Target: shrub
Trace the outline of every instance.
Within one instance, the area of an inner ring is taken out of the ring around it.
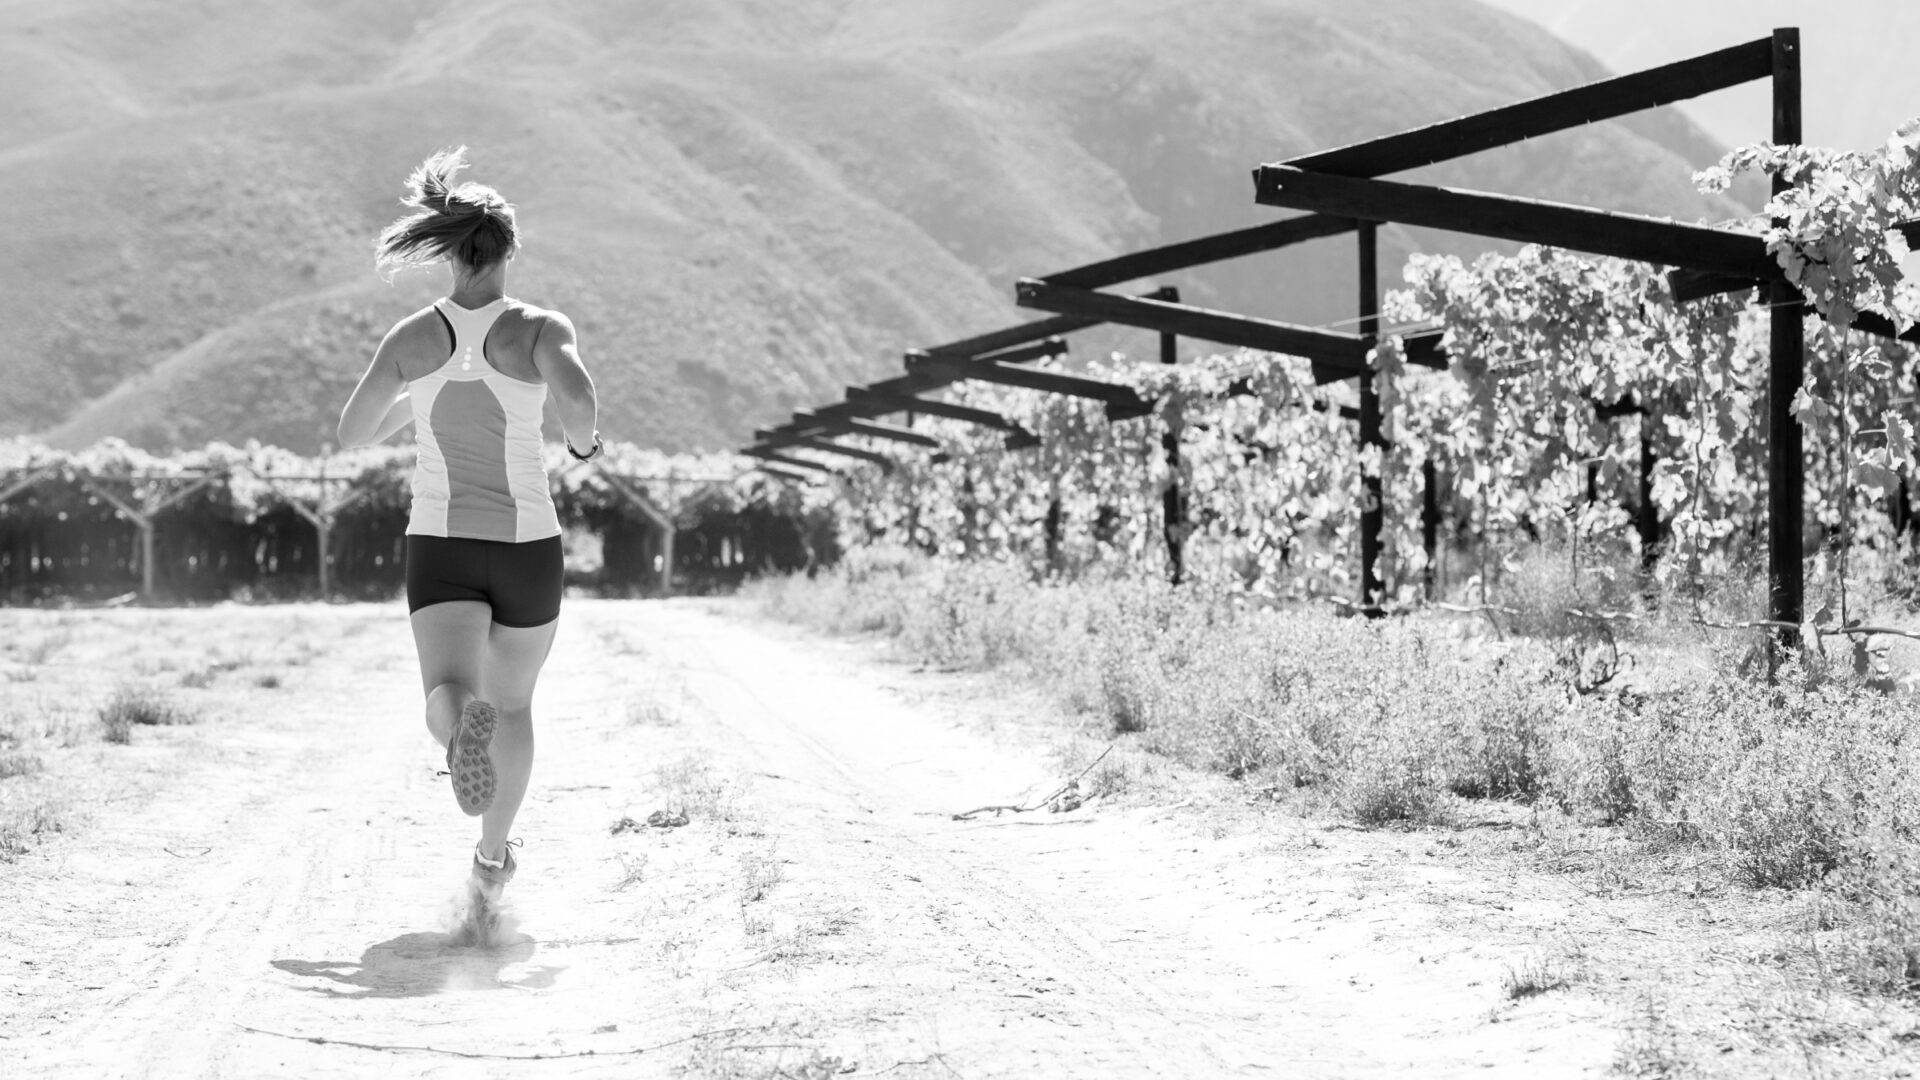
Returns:
[[[1609,826],[1627,820],[1637,809],[1633,769],[1629,757],[1630,714],[1613,703],[1603,702],[1565,712],[1542,747],[1540,784],[1543,792],[1570,815]]]
[[[1909,704],[1840,675],[1782,668],[1771,682],[1733,664],[1703,664],[1693,682],[1675,689],[1579,693],[1562,646],[1524,637],[1456,649],[1451,623],[1341,619],[1322,609],[1263,608],[1238,595],[1127,577],[1034,582],[1015,566],[901,561],[821,584],[792,579],[784,586],[853,609],[881,598],[900,614],[897,639],[916,656],[941,666],[1010,669],[1056,691],[1101,734],[1135,735],[1141,748],[1199,768],[1324,791],[1341,811],[1365,823],[1440,821],[1457,798],[1548,799],[1588,823],[1624,826],[1641,838],[1701,847],[1737,882],[1752,887],[1798,887],[1863,871],[1861,836],[1884,836],[1871,867],[1920,865],[1920,742],[1907,734]],[[1889,870],[1852,890],[1875,899],[1867,923],[1881,928],[1879,970],[1891,971],[1908,932],[1908,880]],[[1663,622],[1633,631],[1662,637],[1665,648],[1720,649]],[[1536,568],[1538,612],[1563,602],[1547,563]],[[1598,599],[1626,603],[1617,590]]]
[[[1920,996],[1920,853],[1909,837],[1903,838],[1878,828],[1854,840],[1837,882],[1839,893],[1852,903],[1852,916],[1840,933],[1840,949],[1850,980],[1867,992]]]
[[[1541,790],[1545,728],[1565,707],[1562,695],[1542,678],[1529,674],[1498,675],[1478,672],[1465,678],[1458,695],[1461,700],[1442,717],[1445,749],[1440,767],[1446,789],[1469,799],[1533,799]]]

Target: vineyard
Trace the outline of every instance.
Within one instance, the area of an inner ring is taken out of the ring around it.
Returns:
[[[19,441],[0,444],[0,588],[9,604],[64,598],[103,600],[135,594],[176,600],[394,594],[404,583],[403,553],[413,455],[411,448],[377,447],[309,459],[272,447],[214,445],[162,458],[113,440],[70,454]],[[619,595],[707,589],[737,581],[749,572],[796,571],[837,556],[831,514],[806,494],[738,470],[730,456],[671,456],[610,442],[605,458],[585,467],[550,446],[547,460],[556,506],[569,538],[569,582]]]
[[[732,456],[672,459],[626,447],[599,469],[550,458],[562,520],[600,547],[592,583],[629,591],[829,562],[842,544],[899,544],[936,554],[1020,561],[1038,576],[1164,565],[1171,580],[1232,584],[1269,599],[1334,597],[1373,615],[1439,599],[1492,601],[1514,552],[1545,540],[1580,566],[1698,595],[1715,578],[1767,566],[1767,622],[1844,627],[1850,566],[1863,549],[1900,568],[1913,541],[1915,295],[1900,270],[1920,221],[1920,127],[1907,126],[1869,153],[1799,146],[1799,33],[1784,31],[1717,53],[1256,170],[1256,202],[1309,213],[1018,282],[1018,301],[1052,316],[906,354],[906,373],[756,433],[750,473]],[[408,456],[398,449],[304,461],[270,448],[216,446],[163,461],[113,443],[71,457],[16,443],[0,459],[0,578],[11,598],[163,591],[198,598],[243,589],[381,592],[396,586]],[[1750,219],[1696,225],[1376,178],[1763,78],[1774,87],[1774,140],[1737,150],[1693,178],[1702,191],[1724,192],[1742,172],[1770,176],[1774,198]],[[1306,327],[1185,305],[1171,285],[1125,296],[1106,287],[1350,234],[1360,241],[1357,318],[1339,327]],[[1448,228],[1524,244],[1477,260],[1415,255],[1383,297],[1376,249],[1382,224]],[[1070,333],[1108,322],[1157,334],[1160,358],[1062,364]],[[1181,338],[1228,349],[1181,362]]]
[[[1373,613],[1464,593],[1484,603],[1517,548],[1545,540],[1604,573],[1637,566],[1666,587],[1697,593],[1716,577],[1768,566],[1768,619],[1790,634],[1817,608],[1824,628],[1851,621],[1846,594],[1851,553],[1868,548],[1898,567],[1911,545],[1915,375],[1908,351],[1920,302],[1900,272],[1920,210],[1920,126],[1908,125],[1871,153],[1799,146],[1798,31],[1785,31],[1716,54],[1257,170],[1257,201],[1313,213],[1019,282],[1019,301],[1056,317],[907,355],[907,374],[758,433],[753,453],[774,470],[829,468],[800,449],[863,459],[841,475],[852,543],[900,543],[939,554],[1022,560],[1040,574],[1163,560],[1172,578],[1236,583],[1269,598],[1333,596]],[[1702,191],[1723,191],[1743,172],[1770,176],[1774,198],[1752,219],[1698,225],[1371,178],[1650,107],[1756,78],[1774,84],[1774,141],[1741,148],[1693,178]],[[1359,329],[1296,326],[1181,305],[1173,288],[1127,297],[1099,288],[1344,233],[1360,235]],[[1447,228],[1525,243],[1516,253],[1462,259],[1416,256],[1383,299],[1373,255],[1380,223]],[[1070,375],[1060,364],[1064,334],[1105,321],[1159,332],[1161,361],[1093,361]],[[1180,336],[1242,348],[1196,361],[1174,362]],[[939,453],[884,453],[901,442],[939,447]],[[907,427],[873,422],[885,412],[906,412]],[[914,396],[951,385],[946,402]]]

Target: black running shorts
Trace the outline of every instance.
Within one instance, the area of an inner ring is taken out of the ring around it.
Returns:
[[[564,571],[562,542],[559,536],[519,543],[465,538],[449,538],[410,534],[406,536],[406,583],[410,614],[433,604],[451,601],[477,601],[491,605],[493,622],[502,626],[523,628],[543,625],[556,619],[560,610]]]

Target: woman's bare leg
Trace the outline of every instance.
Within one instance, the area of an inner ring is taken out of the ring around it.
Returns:
[[[439,744],[446,747],[463,708],[482,693],[482,672],[491,620],[491,606],[477,601],[448,601],[421,608],[411,616],[426,700],[425,719],[429,731]]]
[[[557,620],[536,627],[520,628],[492,625],[487,635],[479,695],[497,708],[499,717],[491,745],[496,777],[495,795],[490,808],[482,816],[481,856],[496,860],[500,859],[528,784],[534,752],[531,701],[538,675],[549,653],[557,626]]]

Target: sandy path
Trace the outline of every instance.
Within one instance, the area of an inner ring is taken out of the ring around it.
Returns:
[[[1508,1003],[1499,979],[1578,902],[1572,888],[1490,886],[1433,853],[1420,835],[1333,833],[1291,824],[1215,837],[1195,807],[1093,806],[1071,813],[953,822],[950,813],[1051,786],[1048,758],[1022,728],[926,676],[875,661],[864,646],[811,640],[697,603],[573,602],[535,706],[541,741],[533,789],[521,819],[523,876],[510,889],[514,927],[496,949],[450,948],[444,937],[471,841],[413,711],[418,693],[404,621],[388,607],[309,607],[306,631],[326,642],[292,688],[193,733],[204,742],[151,797],[102,806],[89,833],[13,866],[0,899],[0,1045],[12,1075],[165,1076],[709,1075],[716,1076],[1168,1076],[1577,1075],[1604,1072],[1618,1041],[1610,1011],[1577,991]],[[687,828],[610,833],[612,824],[680,801],[694,810]],[[178,613],[180,618],[256,620],[270,634],[277,608]]]

